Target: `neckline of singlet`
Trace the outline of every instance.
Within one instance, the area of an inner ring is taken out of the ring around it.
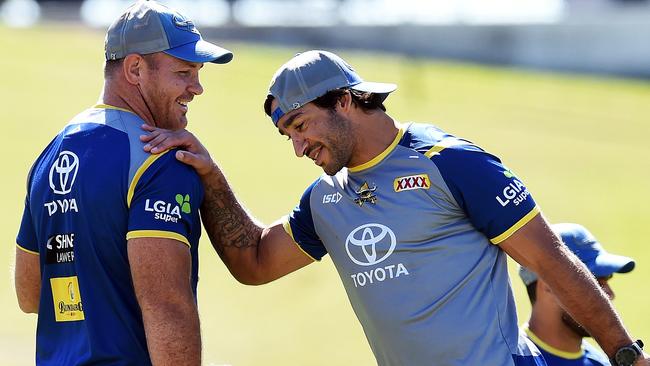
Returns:
[[[94,105],[93,108],[100,109],[108,109],[117,110],[130,113],[135,114],[133,111],[126,109],[110,105],[106,104],[99,103],[99,104]]]
[[[402,138],[407,127],[401,124],[400,123],[398,131],[394,139],[391,143],[386,149],[369,161],[360,165],[353,167],[348,167],[348,172],[357,173],[375,166],[385,159],[395,148],[398,144]]]
[[[543,341],[536,335],[530,330],[528,324],[527,324],[522,327],[528,336],[538,347],[551,354],[565,359],[577,359],[581,358],[584,354],[584,350],[582,349],[577,352],[569,352],[560,350],[550,345]]]

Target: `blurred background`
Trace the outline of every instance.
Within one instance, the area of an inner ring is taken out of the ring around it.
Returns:
[[[399,88],[387,101],[388,112],[397,120],[433,123],[449,132],[470,139],[499,157],[526,182],[550,222],[579,222],[591,230],[609,251],[637,259],[637,268],[630,274],[618,275],[610,282],[617,295],[614,303],[634,337],[650,340],[650,290],[649,212],[650,202],[650,147],[645,139],[650,133],[650,2],[646,0],[231,0],[160,1],[180,10],[196,22],[204,37],[234,51],[236,59],[228,65],[209,65],[201,71],[205,93],[190,104],[190,129],[199,136],[219,162],[241,200],[260,219],[268,224],[291,211],[305,188],[322,172],[309,161],[295,158],[291,145],[279,136],[261,108],[271,77],[277,68],[297,52],[317,47],[340,53],[367,80],[398,83]],[[132,2],[115,0],[56,1],[6,0],[0,3],[0,96],[3,118],[0,152],[4,172],[0,190],[8,198],[0,215],[0,236],[5,248],[0,253],[0,267],[5,275],[0,283],[0,364],[22,366],[33,364],[36,316],[21,313],[15,299],[11,269],[14,259],[14,241],[22,213],[27,171],[38,154],[71,117],[96,103],[102,85],[103,35],[110,22]],[[204,234],[202,241],[199,295],[205,365],[371,365],[375,362],[329,258],[263,287],[240,286],[227,272]],[[512,263],[509,263],[521,322],[528,318],[530,305]]]

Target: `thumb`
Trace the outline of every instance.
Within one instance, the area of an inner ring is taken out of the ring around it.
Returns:
[[[189,165],[193,165],[192,162],[196,161],[196,156],[192,153],[186,151],[182,151],[180,150],[176,152],[176,159],[184,163]]]
[[[199,154],[195,154],[187,151],[176,151],[176,159],[183,163],[188,165],[194,168],[198,172],[200,172],[211,169],[211,164],[202,159]]]

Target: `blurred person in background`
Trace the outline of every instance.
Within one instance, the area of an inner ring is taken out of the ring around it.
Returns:
[[[451,135],[429,124],[400,123],[387,114],[383,102],[397,87],[393,84],[366,82],[341,57],[326,51],[307,51],[289,60],[274,75],[263,107],[280,133],[290,140],[298,157],[308,157],[325,172],[307,188],[294,211],[270,226],[262,225],[243,209],[216,163],[196,138],[186,130],[173,132],[142,126],[152,133],[142,137],[146,151],[157,153],[176,145],[187,149],[176,153],[177,159],[195,167],[205,187],[205,199],[201,209],[202,220],[213,245],[233,275],[242,283],[255,285],[270,282],[330,254],[379,365],[545,365],[542,355],[519,329],[506,263],[506,254],[540,274],[576,318],[587,327],[611,357],[634,344],[608,300],[586,268],[555,236],[524,184],[498,158],[466,140]],[[635,354],[633,360],[623,365],[650,365]]]
[[[150,155],[144,152],[138,137],[142,123],[174,130],[186,127],[188,103],[203,91],[198,76],[204,62],[226,63],[233,57],[230,52],[203,40],[191,21],[175,11],[153,1],[140,1],[127,9],[108,29],[105,42],[105,83],[98,104],[74,117],[41,153],[29,173],[24,213],[17,238],[15,282],[19,306],[26,313],[38,313],[36,341],[36,365],[201,365],[201,340],[196,300],[198,264],[198,244],[201,230],[198,209],[202,201],[203,191],[199,177],[193,169],[177,161],[172,154]]]
[[[532,312],[529,321],[522,327],[527,335],[539,348],[549,366],[606,366],[611,364],[608,358],[583,338],[590,337],[589,333],[572,318],[563,308],[560,302],[546,282],[538,278],[536,274],[528,269],[520,266],[519,275],[526,286],[528,295],[532,305]],[[561,238],[563,243],[584,263],[595,278],[604,292],[610,300],[614,300],[614,293],[608,282],[612,277],[614,273],[628,273],[634,269],[635,263],[633,259],[608,253],[590,232],[583,226],[571,223],[552,224],[553,231]]]

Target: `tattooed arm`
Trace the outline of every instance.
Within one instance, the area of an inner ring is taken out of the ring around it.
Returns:
[[[205,189],[205,196],[201,211],[202,220],[213,246],[235,278],[243,283],[256,285],[269,282],[310,264],[313,260],[303,253],[286,232],[279,221],[265,228],[253,218],[241,205],[230,188],[223,174],[217,166],[213,164],[213,168],[209,174],[201,176]]]
[[[202,221],[213,246],[235,278],[244,284],[257,285],[267,283],[303,267],[313,262],[293,241],[279,221],[267,227],[257,221],[247,212],[236,198],[224,175],[211,158],[208,152],[192,134],[184,130],[171,132],[146,126],[142,126],[152,134],[140,137],[146,143],[145,150],[155,154],[179,145],[187,151],[176,151],[176,159],[193,167],[201,177],[205,191],[205,195],[201,210]]]

